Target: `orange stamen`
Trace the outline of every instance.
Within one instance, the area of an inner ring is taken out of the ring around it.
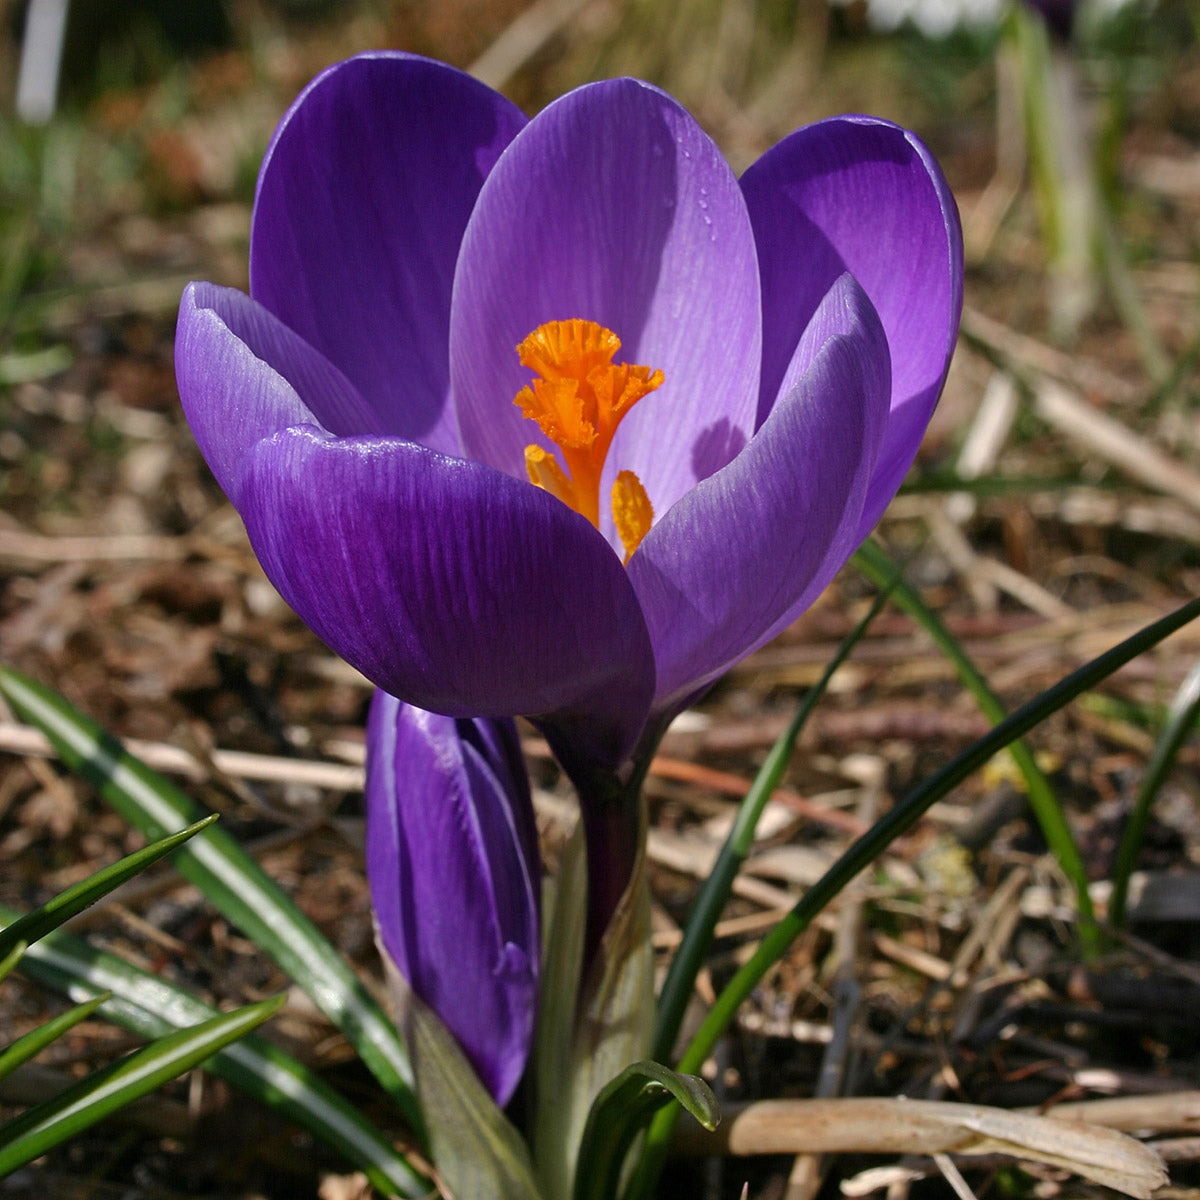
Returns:
[[[612,487],[612,510],[615,527],[625,549],[624,565],[628,565],[630,559],[651,526],[653,518],[653,509],[644,488],[633,471],[623,470],[618,475]]]
[[[531,482],[558,497],[599,527],[599,484],[612,439],[622,418],[639,400],[662,385],[663,371],[630,364],[615,364],[611,361],[621,344],[616,334],[592,321],[573,319],[542,324],[516,347],[521,362],[539,375],[514,398],[523,415],[537,422],[544,435],[560,448],[565,469],[539,445],[526,448],[526,466]],[[640,481],[629,471],[620,473],[634,481],[636,492],[618,479],[613,495],[614,519],[629,557],[648,529],[653,512]],[[618,518],[618,503],[631,515]],[[631,546],[626,535],[640,528]],[[628,521],[623,533],[620,521]]]

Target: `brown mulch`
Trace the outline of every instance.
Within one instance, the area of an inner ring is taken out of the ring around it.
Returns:
[[[60,346],[62,369],[0,385],[0,655],[172,770],[172,747],[192,755],[188,791],[216,810],[368,980],[378,977],[361,856],[361,794],[354,780],[370,688],[307,633],[262,577],[237,520],[204,467],[177,406],[172,361],[175,303],[190,277],[245,287],[249,183],[275,119],[317,68],[366,45],[396,44],[470,66],[511,30],[522,4],[359,4],[345,21],[235,4],[231,46],[175,66],[169,80],[95,93],[77,113],[80,174],[118,180],[74,201],[64,218],[34,212],[20,301],[0,317],[0,366]],[[824,1070],[840,1069],[842,1094],[955,1099],[1010,1108],[1200,1088],[1200,830],[1197,746],[1189,742],[1156,804],[1142,857],[1132,925],[1099,960],[1081,962],[1071,898],[1008,764],[997,761],[932,810],[766,979],[705,1071],[723,1102],[814,1095]],[[1020,703],[1200,589],[1200,474],[1195,469],[1197,377],[1186,367],[1167,388],[1151,383],[1115,310],[1101,303],[1070,354],[1048,344],[1045,280],[1031,197],[1024,191],[967,278],[965,333],[918,474],[951,469],[987,390],[1008,374],[1022,381],[1018,416],[987,470],[1020,485],[980,493],[970,505],[915,487],[895,503],[880,532],[897,554],[918,548],[909,574],[1009,706]],[[496,60],[509,94],[531,109],[585,76],[641,68],[687,100],[740,166],[792,125],[837,108],[876,110],[916,123],[940,154],[969,228],[995,167],[988,69],[966,74],[958,112],[914,98],[849,15],[817,19],[806,5],[786,45],[736,37],[742,4],[679,3],[712,34],[725,16],[730,59],[685,64],[666,49],[680,33],[654,5],[593,3]],[[697,994],[699,1012],[778,916],[881,810],[989,727],[945,659],[907,617],[889,609],[835,678],[772,805]],[[800,622],[737,668],[668,734],[649,782],[656,944],[664,964],[738,802],[774,739],[871,599],[871,589],[849,568]],[[223,1085],[198,1073],[0,1185],[0,1197],[354,1196],[343,1165]],[[1135,281],[1168,354],[1184,363],[1196,350],[1200,54],[1193,38],[1132,118],[1120,160]],[[1166,706],[1200,651],[1200,629],[1189,628],[1047,723],[1030,739],[1071,820],[1102,912],[1114,854]],[[141,840],[0,711],[0,904],[27,908],[137,846]],[[100,944],[229,1008],[288,988],[280,971],[164,868],[132,902],[105,902],[78,923]],[[679,1165],[663,1195],[790,1197],[854,1186],[874,1159],[844,1158],[820,1168],[767,1157]],[[271,1029],[385,1127],[395,1122],[346,1044],[299,996]],[[137,1044],[106,1022],[86,1021],[53,1047],[0,1103],[14,1106]],[[15,976],[0,986],[0,1042],[61,1010],[62,1002]],[[978,1194],[1080,1192],[1062,1173],[990,1164],[971,1175]],[[547,848],[561,843],[566,791],[538,738],[525,731]],[[1173,1148],[1172,1195],[1200,1187],[1195,1148]],[[888,1191],[946,1187],[928,1161]],[[1104,451],[1102,417],[1125,429],[1124,459]],[[1066,411],[1040,393],[1050,384],[1069,392]],[[289,762],[327,766],[297,783]],[[851,994],[848,1043],[836,1001]]]

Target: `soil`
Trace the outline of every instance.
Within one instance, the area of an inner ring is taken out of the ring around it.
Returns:
[[[324,4],[223,4],[224,22],[190,31],[163,23],[102,30],[107,59],[88,58],[87,5],[74,21],[62,111],[44,130],[0,120],[0,186],[16,201],[0,215],[0,654],[120,737],[188,751],[203,767],[185,789],[216,812],[373,987],[382,985],[362,864],[362,795],[343,770],[360,762],[370,686],[315,640],[265,581],[235,515],[206,469],[179,410],[173,367],[174,312],[183,282],[196,277],[244,288],[253,178],[275,121],[315,70],[363,47],[400,46],[487,73],[530,112],[582,80],[628,71],[664,84],[693,109],[739,169],[792,127],[835,111],[873,111],[913,125],[938,154],[960,205],[969,248],[963,333],[944,396],[910,481],[880,526],[881,539],[1010,709],[1200,591],[1200,375],[1200,44],[1186,4],[1162,2],[1123,42],[1088,43],[1074,66],[1086,112],[1112,138],[1101,146],[1133,309],[1102,284],[1072,343],[1056,342],[1050,326],[1057,296],[1031,185],[1016,172],[994,39],[958,35],[944,43],[870,34],[862,8],[707,0],[575,4],[569,21],[532,27],[517,0]],[[998,758],[939,803],[804,935],[758,989],[704,1071],[723,1104],[814,1095],[832,1071],[840,1095],[913,1097],[1042,1110],[1065,1101],[1200,1089],[1200,748],[1189,738],[1157,794],[1140,854],[1128,926],[1106,932],[1098,956],[1084,955],[1074,899],[1009,762]],[[892,605],[873,624],[808,724],[697,990],[697,1016],[774,921],[870,821],[990,727],[950,662],[911,618]],[[850,566],[801,620],[735,669],[668,733],[648,783],[656,945],[664,966],[737,805],[773,742],[875,593]],[[198,1071],[0,1183],[0,1197],[346,1198],[370,1194],[340,1161],[271,1113]],[[1170,702],[1200,653],[1200,628],[1188,627],[1040,726],[1029,740],[1077,839],[1102,921],[1118,847]],[[0,904],[26,909],[143,843],[86,783],[34,751],[11,715],[0,711]],[[77,932],[227,1009],[289,989],[287,977],[165,866],[76,921]],[[717,1157],[673,1162],[663,1196],[772,1198],[866,1193],[863,1171],[899,1158],[846,1154],[823,1160]],[[343,1039],[295,991],[270,1034],[397,1136],[400,1123]],[[4,1114],[138,1044],[107,1021],[85,1020],[0,1094]],[[1097,1190],[1058,1170],[989,1158],[966,1173],[976,1195],[1054,1195]],[[570,792],[531,727],[524,731],[548,862],[553,863],[570,820]],[[0,984],[0,1041],[25,1032],[67,1003],[17,974]],[[1196,1147],[1179,1144],[1189,1126],[1146,1130],[1170,1155],[1172,1197],[1200,1189]],[[1012,418],[979,466],[963,465],[964,446],[1012,388]],[[887,1190],[945,1195],[948,1184],[931,1158],[907,1158]],[[314,784],[288,778],[299,760],[334,768]],[[260,756],[266,774],[229,767],[225,750]],[[1161,364],[1135,329],[1149,327]]]

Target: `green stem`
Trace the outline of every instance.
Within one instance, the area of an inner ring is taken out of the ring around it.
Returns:
[[[587,921],[583,963],[585,976],[631,878],[640,848],[641,834],[641,788],[666,721],[650,724],[637,747],[620,772],[600,766],[577,753],[577,744],[548,725],[541,728],[551,748],[574,786],[579,800],[586,845],[588,889]]]

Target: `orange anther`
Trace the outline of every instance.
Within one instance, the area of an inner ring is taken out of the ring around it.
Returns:
[[[532,445],[526,448],[526,469],[532,483],[549,491],[599,526],[599,485],[609,447],[622,417],[642,398],[663,384],[663,371],[633,364],[613,364],[612,359],[622,343],[615,333],[594,322],[577,318],[540,325],[516,347],[521,363],[535,371],[538,375],[515,399],[523,414],[535,421],[548,439],[561,449],[563,467],[543,447]],[[639,498],[628,511],[644,514],[645,527],[637,534],[633,549],[649,527],[652,509],[641,484],[631,472],[621,472],[635,482]],[[617,486],[623,487],[622,497],[631,485],[614,485],[614,522],[617,518]],[[620,534],[626,547],[626,562],[633,551],[623,532]],[[626,527],[631,531],[643,517]]]

